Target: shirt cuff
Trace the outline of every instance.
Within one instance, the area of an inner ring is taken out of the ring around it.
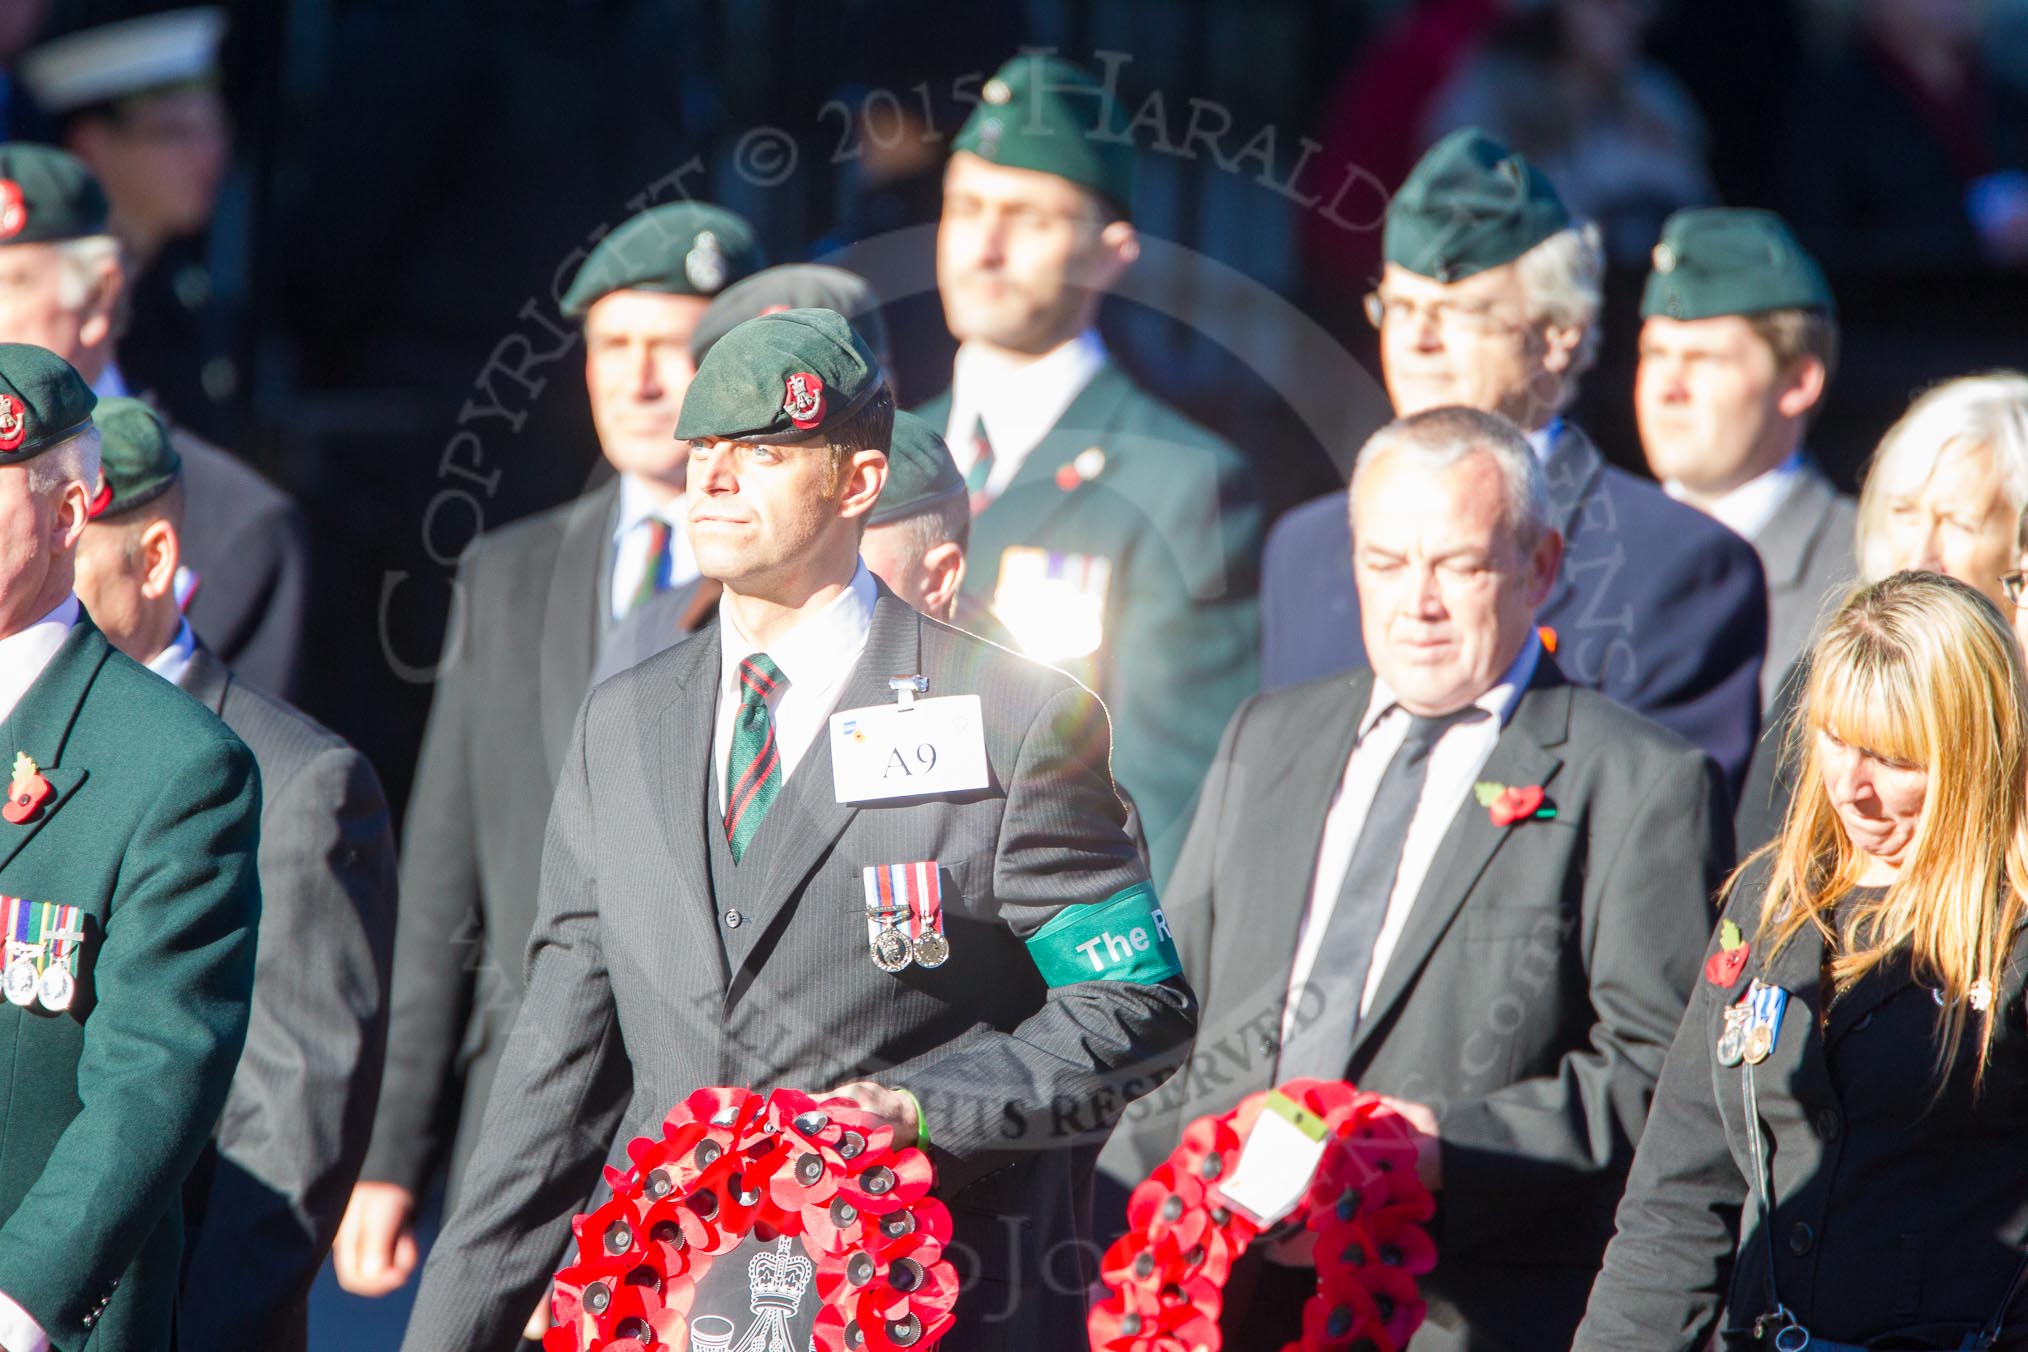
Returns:
[[[916,1144],[917,1148],[927,1151],[931,1143],[930,1127],[919,1100],[911,1091],[897,1087],[895,1092],[906,1098],[914,1110],[918,1123],[918,1136]]]
[[[36,1320],[22,1307],[4,1292],[0,1292],[0,1346],[11,1352],[49,1352],[50,1345],[49,1338]]]

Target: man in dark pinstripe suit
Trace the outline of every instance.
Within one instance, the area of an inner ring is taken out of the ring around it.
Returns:
[[[748,321],[711,351],[688,395],[677,434],[691,442],[689,536],[701,569],[724,584],[718,625],[597,687],[580,711],[551,814],[525,999],[505,1052],[459,1204],[431,1257],[405,1345],[410,1351],[500,1347],[519,1328],[615,1137],[651,1130],[687,1092],[708,1083],[838,1089],[926,1146],[954,1220],[963,1287],[951,1349],[1061,1349],[1081,1344],[1085,1288],[1096,1267],[1088,1216],[1093,1156],[1125,1101],[1167,1077],[1196,1012],[1109,774],[1105,708],[1071,679],[916,613],[874,580],[857,555],[863,520],[883,490],[893,401],[869,351],[838,314],[798,309]],[[908,962],[868,911],[865,870],[926,863],[941,899],[943,952],[917,944]],[[895,797],[855,774],[852,728],[881,730],[906,717],[945,775]]]

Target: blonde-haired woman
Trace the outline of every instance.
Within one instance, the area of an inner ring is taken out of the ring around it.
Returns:
[[[1576,1348],[1703,1350],[1716,1329],[1727,1349],[2028,1348],[2028,1299],[2019,1300],[2028,1258],[2028,961],[2020,940],[2028,889],[2028,688],[2008,624],[1980,592],[1936,573],[1902,572],[1854,591],[1811,651],[1801,704],[1798,788],[1779,837],[1736,871],[1704,972],[1668,1057]]]

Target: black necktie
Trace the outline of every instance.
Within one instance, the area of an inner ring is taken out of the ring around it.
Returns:
[[[1384,771],[1362,826],[1307,982],[1309,998],[1301,1002],[1299,1017],[1280,1053],[1277,1080],[1299,1077],[1341,1079],[1347,1067],[1375,943],[1382,928],[1400,864],[1405,838],[1421,801],[1430,753],[1444,733],[1459,723],[1487,716],[1483,709],[1472,707],[1434,718],[1412,715],[1406,737]]]

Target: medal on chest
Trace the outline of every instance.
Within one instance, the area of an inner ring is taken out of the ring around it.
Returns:
[[[951,947],[944,928],[940,868],[935,861],[867,866],[862,870],[870,955],[875,965],[885,972],[896,973],[914,964],[930,970],[942,966],[950,957]]]
[[[1789,994],[1786,990],[1766,983],[1757,978],[1750,985],[1745,1000],[1748,1016],[1743,1055],[1745,1063],[1758,1065],[1767,1059],[1776,1043]]]

